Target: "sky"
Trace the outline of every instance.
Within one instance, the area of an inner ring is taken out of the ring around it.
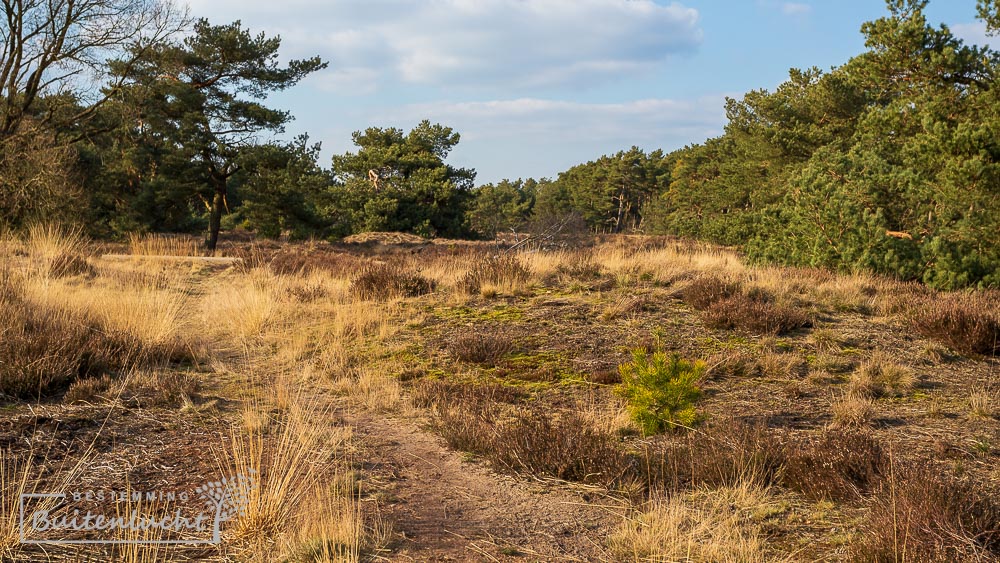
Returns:
[[[407,131],[423,119],[453,127],[462,139],[449,158],[449,164],[477,169],[479,185],[505,178],[554,177],[571,166],[634,146],[669,151],[719,135],[725,123],[724,100],[754,89],[773,89],[786,79],[790,68],[832,68],[865,50],[860,24],[886,14],[883,0],[686,0],[682,2],[643,0],[229,0],[189,0],[191,15],[219,24],[240,20],[251,31],[281,36],[283,59],[319,56],[330,65],[289,90],[270,96],[268,105],[290,111],[295,118],[280,139],[308,132],[312,141],[322,143],[325,167],[332,155],[353,150],[351,133],[371,127],[396,127]],[[991,40],[975,16],[975,0],[932,0],[926,12],[931,22],[948,24],[954,33],[968,42],[983,44]]]

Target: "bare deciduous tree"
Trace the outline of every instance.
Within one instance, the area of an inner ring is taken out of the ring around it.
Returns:
[[[0,26],[0,139],[16,134],[26,117],[33,114],[40,97],[52,94],[73,94],[64,98],[74,103],[74,111],[58,112],[50,105],[42,115],[36,115],[39,126],[56,125],[55,119],[78,126],[95,112],[98,107],[114,95],[120,85],[114,81],[108,85],[108,60],[117,60],[129,66],[141,58],[149,48],[187,25],[186,14],[168,0],[0,0],[3,10]]]

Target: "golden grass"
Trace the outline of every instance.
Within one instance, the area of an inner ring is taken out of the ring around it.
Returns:
[[[45,263],[53,260],[62,254],[82,254],[86,249],[87,242],[80,229],[65,228],[54,224],[35,224],[28,227],[25,245],[28,253],[34,260]]]
[[[742,483],[735,486],[716,489],[703,489],[653,500],[641,515],[629,519],[608,539],[611,550],[619,561],[646,562],[690,562],[749,563],[773,561],[778,559],[768,554],[767,546],[760,520],[774,511],[775,500],[766,489],[747,483]]]
[[[216,335],[241,346],[245,346],[261,339],[266,331],[281,321],[283,316],[282,296],[284,292],[283,278],[261,271],[254,271],[246,275],[237,276],[214,285],[202,300],[200,308],[201,317],[207,329]]]
[[[979,387],[972,390],[968,398],[969,412],[973,417],[986,419],[993,418],[1000,415],[1000,394],[989,388],[985,387]]]
[[[123,333],[147,345],[153,346],[175,344],[184,340],[190,321],[186,309],[189,296],[186,292],[161,289],[154,287],[136,287],[124,290],[94,284],[76,285],[60,280],[48,280],[42,283],[35,280],[24,284],[25,296],[37,306],[78,314],[97,320],[105,330]]]
[[[31,471],[30,464],[24,456],[17,456],[12,452],[0,450],[0,561],[15,561],[20,545],[19,510],[19,499],[22,494],[32,492],[30,475]]]
[[[916,377],[912,369],[894,362],[891,355],[883,351],[877,351],[861,363],[851,377],[849,388],[852,394],[873,398],[890,395],[895,396],[902,396],[911,392],[917,381]]]
[[[128,240],[129,254],[137,256],[201,256],[205,254],[200,241],[194,237],[183,235],[141,234],[130,234]]]
[[[248,508],[225,533],[225,545],[233,555],[244,561],[359,561],[363,552],[375,549],[389,537],[382,527],[368,525],[357,498],[329,486],[329,484],[345,481],[329,471],[329,460],[343,450],[352,433],[343,427],[331,428],[318,422],[329,418],[330,412],[297,394],[283,415],[272,423],[279,427],[267,437],[261,432],[245,428],[234,428],[231,448],[220,465],[230,474],[255,476],[258,485],[250,491]],[[266,402],[248,404],[248,409],[266,410]],[[270,416],[262,411],[256,417]]]
[[[869,398],[850,393],[847,393],[842,396],[834,400],[831,406],[834,427],[863,427],[868,426],[872,423],[875,413],[873,404]]]
[[[400,411],[406,404],[401,384],[395,374],[399,371],[398,366],[390,363],[375,363],[356,368],[349,376],[333,381],[333,389],[337,392],[347,395],[370,411],[377,412]]]

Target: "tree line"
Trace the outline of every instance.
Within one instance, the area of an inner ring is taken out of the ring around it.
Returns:
[[[848,270],[863,269],[944,288],[1000,286],[1000,119],[997,92],[1000,55],[989,48],[964,44],[945,26],[932,26],[925,17],[926,0],[887,0],[887,15],[862,26],[866,51],[831,70],[795,69],[775,91],[756,90],[726,102],[727,124],[721,136],[668,153],[632,148],[570,168],[555,178],[506,180],[477,186],[475,170],[451,166],[446,160],[461,138],[451,127],[423,121],[410,131],[373,127],[353,134],[354,150],[334,156],[328,167],[320,162],[320,147],[304,135],[287,142],[265,139],[284,130],[292,115],[266,106],[267,94],[292,87],[327,64],[317,57],[280,63],[280,38],[251,33],[238,22],[220,25],[194,19],[161,0],[3,0],[5,21],[0,28],[0,228],[17,229],[39,220],[78,221],[95,237],[115,238],[134,232],[205,232],[207,247],[214,248],[222,229],[241,227],[265,236],[337,238],[364,231],[405,231],[428,237],[486,237],[570,216],[581,229],[604,233],[640,232],[674,234],[742,248],[751,259]],[[992,33],[1000,27],[998,0],[979,0],[978,16]]]

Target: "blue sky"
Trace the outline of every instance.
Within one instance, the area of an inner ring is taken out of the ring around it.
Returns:
[[[670,150],[720,134],[724,123],[723,98],[758,88],[772,89],[784,80],[790,67],[828,67],[839,65],[864,49],[860,25],[885,13],[882,0],[807,1],[751,0],[689,0],[682,2],[643,0],[324,0],[190,0],[191,14],[220,24],[240,19],[250,30],[282,35],[282,56],[296,58],[320,55],[330,67],[269,100],[272,106],[290,110],[296,118],[284,137],[304,132],[323,144],[324,166],[332,154],[352,150],[351,132],[371,126],[410,128],[424,118],[454,127],[463,137],[448,162],[478,170],[478,183],[518,177],[553,177],[570,166],[634,145]],[[958,36],[975,43],[987,42],[983,27],[975,18],[975,0],[932,0],[928,9],[929,20],[948,24]]]

